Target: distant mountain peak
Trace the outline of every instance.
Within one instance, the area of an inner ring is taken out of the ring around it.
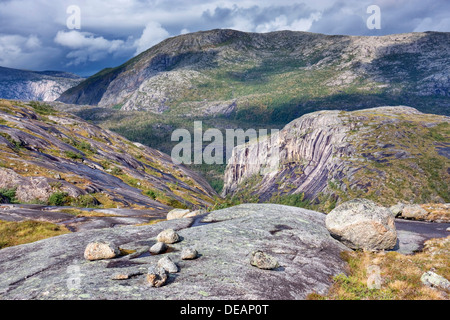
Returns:
[[[273,117],[273,112],[280,110],[286,115],[285,123],[307,112],[322,108],[345,109],[349,101],[355,108],[372,107],[391,104],[411,105],[422,111],[445,114],[449,114],[450,78],[450,61],[445,53],[449,50],[450,33],[437,32],[401,34],[375,37],[330,35],[290,31],[279,31],[267,33],[249,33],[227,29],[216,29],[177,36],[165,40],[120,66],[104,70],[82,82],[61,95],[59,101],[72,104],[94,105],[125,110],[145,110],[156,113],[167,112],[177,114],[187,109],[191,115],[223,114],[231,104],[236,104],[236,111],[254,115],[259,110],[261,117]],[[221,104],[224,108],[215,108]]]
[[[0,67],[0,98],[7,99],[14,99],[30,101],[32,100],[47,101],[54,101],[65,91],[81,82],[84,78],[71,73],[58,71],[38,71],[22,70],[3,67]]]

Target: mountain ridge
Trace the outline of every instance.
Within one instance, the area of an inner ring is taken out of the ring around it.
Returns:
[[[3,67],[0,67],[0,98],[14,100],[20,100],[29,101],[33,100],[44,101],[54,101],[64,92],[68,89],[80,83],[84,79],[81,77],[71,73],[59,71],[36,71],[15,69]]]
[[[436,32],[402,34],[372,37],[316,34],[304,32],[282,31],[260,34],[224,29],[217,29],[173,37],[165,40],[118,67],[103,70],[60,96],[59,101],[72,104],[87,104],[126,110],[144,110],[156,113],[169,112],[190,115],[201,115],[207,113],[217,115],[230,113],[227,109],[234,104],[233,112],[262,108],[258,115],[283,111],[291,121],[300,115],[298,108],[310,111],[333,102],[337,108],[344,109],[348,99],[361,95],[369,98],[369,103],[359,98],[356,104],[366,107],[393,105],[390,100],[396,100],[405,105],[414,97],[417,101],[415,107],[420,110],[443,114],[449,114],[449,107],[444,98],[450,95],[450,80],[447,76],[450,64],[445,54],[449,49],[450,33]],[[312,100],[318,101],[310,107]]]
[[[255,129],[280,129],[306,114],[322,110],[336,110],[351,111],[386,106],[410,106],[427,114],[450,115],[450,60],[447,54],[450,50],[450,32],[423,32],[371,37],[317,34],[304,32],[282,31],[264,34],[217,29],[169,38],[118,67],[104,70],[63,94],[59,100],[70,104],[69,108],[82,118],[91,120],[130,139],[170,153],[174,146],[170,137],[175,128],[185,128],[192,132],[193,121],[202,120],[205,127],[218,129],[223,132],[228,128]],[[219,193],[221,191],[223,167],[198,168]],[[94,103],[96,107],[80,106],[78,112],[74,105]]]

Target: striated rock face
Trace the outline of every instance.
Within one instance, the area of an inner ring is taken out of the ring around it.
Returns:
[[[54,186],[59,185],[59,190],[63,190],[68,195],[74,198],[87,194],[86,191],[67,182],[62,180],[49,177],[34,177],[32,176],[28,177],[17,174],[14,170],[5,168],[0,168],[0,188],[9,189],[16,189],[16,197],[22,202],[32,202],[36,200],[46,202],[55,191]]]
[[[335,111],[322,111],[308,114],[292,122],[271,139],[235,147],[225,173],[224,196],[257,196],[262,201],[283,201],[288,195],[305,194],[298,199],[312,201],[319,200],[322,210],[330,211],[339,201],[362,197],[372,197],[384,205],[392,205],[401,200],[413,201],[448,202],[450,175],[450,158],[446,152],[450,145],[449,117],[424,114],[410,107],[382,107],[351,112]],[[269,157],[266,150],[278,150],[279,160],[274,163],[275,157]]]
[[[54,72],[50,71],[44,72],[37,72],[0,67],[0,98],[7,99],[15,99],[27,101],[35,100],[40,101],[54,101],[65,91],[77,85],[84,80],[84,79],[74,74],[59,72]]]
[[[267,299],[272,300],[292,300],[305,299],[310,292],[325,294],[331,284],[333,276],[345,272],[346,263],[341,259],[340,252],[350,250],[331,237],[325,226],[325,214],[288,206],[251,204],[239,206],[209,213],[207,221],[215,222],[189,228],[192,223],[192,219],[179,219],[148,226],[114,228],[74,233],[25,245],[0,250],[0,299],[78,299],[137,300],[141,299],[160,300],[169,299],[184,300],[210,299],[241,300]],[[145,246],[153,246],[160,231],[173,228],[183,237],[183,241],[172,245],[174,252],[153,256],[147,254],[123,256],[107,261],[87,261],[83,259],[83,251],[87,244],[100,237],[106,241],[112,239],[121,249],[143,251]],[[250,265],[251,254],[256,251],[261,251],[275,259],[280,267],[273,270],[264,270]],[[163,257],[167,257],[180,268],[176,274],[168,274],[153,267]],[[180,255],[184,248],[197,248],[201,255],[196,260],[181,260]],[[77,288],[67,285],[71,279],[76,280]],[[119,272],[121,281],[111,281]],[[163,286],[157,290],[151,286]]]
[[[105,208],[123,207],[153,210],[156,215],[170,211],[174,207],[205,207],[214,202],[215,192],[202,177],[184,167],[174,165],[169,156],[140,144],[135,144],[116,134],[86,122],[75,116],[58,112],[44,104],[29,104],[0,100],[0,189],[6,189],[14,192],[15,201],[21,203],[37,202],[46,203],[54,195],[53,205],[70,205],[84,207],[101,205]]]
[[[225,185],[223,194],[227,195],[236,191],[241,183],[254,176],[259,176],[262,172],[264,181],[260,185],[259,193],[269,195],[277,190],[278,186],[274,185],[279,167],[266,162],[266,156],[265,149],[279,148],[279,161],[286,166],[287,171],[295,173],[296,169],[302,174],[295,182],[295,188],[294,192],[298,190],[308,195],[315,195],[322,190],[329,172],[342,169],[344,163],[338,160],[344,156],[349,156],[352,152],[352,147],[345,140],[350,127],[344,125],[343,119],[339,117],[340,111],[326,111],[305,115],[299,120],[288,124],[278,135],[267,140],[264,145],[254,143],[247,147],[235,147],[225,174]],[[295,168],[295,164],[301,166],[301,168]]]

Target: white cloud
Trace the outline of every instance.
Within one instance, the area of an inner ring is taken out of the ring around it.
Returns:
[[[56,43],[72,49],[91,49],[95,51],[100,50],[106,51],[110,53],[115,51],[119,49],[124,44],[124,40],[108,40],[101,36],[96,38],[92,33],[76,31],[71,31],[67,32],[63,31],[59,31],[54,39]]]
[[[150,22],[145,27],[140,38],[136,40],[131,36],[126,40],[110,40],[106,39],[102,36],[97,36],[91,33],[76,30],[68,31],[59,31],[54,38],[55,43],[72,50],[65,56],[71,60],[67,65],[78,65],[90,62],[95,62],[104,59],[109,55],[129,55],[133,53],[137,55],[146,50],[170,36],[169,32],[162,27],[158,22]]]
[[[40,70],[47,67],[49,57],[57,57],[58,51],[52,48],[43,47],[40,39],[35,35],[31,35],[27,37],[20,35],[8,35],[0,34],[0,65],[6,67],[24,69],[33,69]]]
[[[180,35],[187,34],[191,32],[187,29],[187,28],[183,28],[180,32]]]
[[[308,18],[304,19],[295,20],[290,26],[290,30],[297,31],[309,31],[313,24],[315,22],[319,21],[322,17],[322,13],[320,12],[316,12],[311,14]]]
[[[122,51],[127,51],[127,47],[125,41],[121,40],[108,40],[101,36],[97,37],[91,33],[78,31],[72,30],[74,31],[59,31],[55,37],[54,42],[72,50],[67,54],[67,58],[72,59],[68,65],[77,65],[82,63],[98,61],[105,58],[109,54],[119,53]]]
[[[227,28],[247,32],[253,32],[255,28],[255,27],[252,21],[246,19],[242,19],[242,17],[236,17],[233,22],[233,24],[225,28]]]
[[[313,12],[308,18],[304,18],[292,21],[293,22],[288,22],[288,18],[284,15],[279,16],[274,19],[270,21],[259,25],[255,27],[255,32],[266,32],[286,30],[299,31],[309,31],[311,27],[314,22],[320,20],[321,16],[321,12]]]
[[[286,15],[282,15],[277,17],[273,20],[256,26],[255,31],[258,32],[266,32],[284,30],[288,29],[287,24],[288,24]]]
[[[267,32],[285,29],[289,30],[318,32],[328,34],[347,34],[356,35],[373,34],[367,28],[365,22],[367,18],[366,9],[369,4],[378,4],[382,11],[382,29],[379,35],[394,33],[431,30],[448,32],[450,28],[450,20],[448,16],[450,0],[404,0],[400,1],[386,0],[279,0],[275,2],[270,0],[194,0],[190,1],[180,0],[95,0],[85,1],[63,0],[0,0],[0,65],[12,67],[35,69],[49,68],[88,73],[104,67],[117,65],[142,52],[168,37],[189,32],[219,28],[229,28],[252,32]],[[81,30],[69,30],[66,25],[67,15],[66,8],[73,3],[81,7]]]
[[[135,41],[135,45],[136,49],[135,56],[150,48],[170,36],[169,32],[161,26],[161,24],[157,22],[151,22],[146,25],[140,38]]]
[[[33,50],[39,49],[42,45],[41,41],[40,40],[37,36],[33,35],[30,35],[26,41],[25,43],[25,47],[28,49]]]
[[[450,18],[446,18],[441,20],[436,21],[430,17],[423,19],[420,23],[413,31],[416,32],[423,32],[433,30],[433,31],[437,31],[448,32],[450,29]]]
[[[4,36],[0,36],[0,59],[4,59],[11,55],[15,56],[16,55],[20,53],[21,53],[22,49],[20,48],[23,46],[27,39],[21,36],[17,35],[2,35]]]

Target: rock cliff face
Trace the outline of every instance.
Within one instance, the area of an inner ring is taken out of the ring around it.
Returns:
[[[167,213],[173,207],[204,207],[213,203],[216,194],[204,179],[182,166],[174,165],[170,157],[160,152],[137,143],[135,144],[116,134],[86,122],[75,116],[58,112],[47,105],[33,102],[29,104],[18,102],[0,100],[0,190],[13,190],[14,194],[12,201],[23,203],[47,203],[59,205],[89,206],[102,205],[106,208],[126,207],[145,208]]]
[[[238,32],[233,30],[212,30],[178,36],[164,41],[119,67],[104,70],[61,95],[59,101],[71,104],[85,104],[119,108],[126,110],[147,110],[155,113],[170,112],[174,114],[203,115],[223,114],[228,115],[234,111],[240,117],[246,118],[244,110],[252,109],[254,117],[258,116],[260,120],[278,121],[291,120],[302,113],[303,109],[314,111],[330,105],[339,108],[348,108],[348,101],[353,101],[353,107],[386,105],[390,100],[409,105],[413,100],[417,108],[441,114],[449,114],[448,97],[450,93],[450,66],[447,56],[450,40],[450,33],[414,33],[376,37],[331,36],[301,32],[282,31],[263,34]],[[431,98],[435,104],[428,103]]]
[[[27,101],[37,100],[38,101],[54,101],[65,91],[79,84],[84,79],[74,74],[59,72],[47,71],[41,72],[37,72],[0,67],[0,98],[7,99],[15,99]]]
[[[366,197],[387,205],[395,204],[397,200],[424,202],[448,202],[450,179],[449,157],[450,126],[448,117],[423,114],[412,108],[406,107],[383,107],[352,112],[334,111],[322,111],[308,114],[290,123],[275,136],[262,142],[255,142],[235,148],[225,173],[225,184],[223,195],[228,196],[256,195],[262,201],[281,201],[291,194],[304,194],[300,201],[320,202],[323,210],[331,210],[337,202],[360,197]],[[279,150],[279,161],[274,163],[274,157],[268,157],[264,150]]]

